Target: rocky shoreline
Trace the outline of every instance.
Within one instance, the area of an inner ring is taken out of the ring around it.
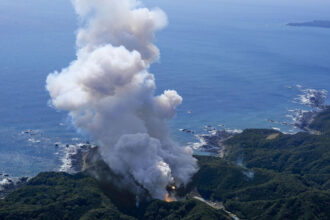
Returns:
[[[320,134],[320,132],[313,129],[310,126],[313,122],[316,116],[330,108],[325,103],[327,96],[327,91],[323,90],[308,89],[304,89],[299,85],[295,86],[301,93],[293,101],[301,105],[310,107],[310,110],[299,109],[289,110],[288,117],[292,118],[292,123],[284,122],[279,122],[269,119],[267,120],[271,123],[276,123],[297,128],[301,131],[304,131],[313,134]],[[195,130],[185,129],[180,129],[180,131],[194,136],[199,141],[187,144],[192,147],[197,155],[208,155],[223,158],[226,153],[226,147],[224,142],[242,132],[242,130],[236,130],[226,129],[224,125],[218,125],[219,129],[210,125],[205,125],[203,129],[206,133],[202,134],[196,134]],[[55,147],[61,152],[61,156],[60,160],[62,163],[58,171],[73,174],[84,170],[86,165],[85,160],[91,152],[95,152],[97,146],[86,142],[87,143],[67,144],[55,143]],[[9,193],[19,188],[29,181],[29,177],[11,177],[6,174],[0,174],[0,198],[4,198]],[[32,130],[23,131],[24,134],[33,135],[37,133]]]
[[[8,194],[20,188],[26,184],[29,180],[31,178],[27,177],[11,177],[7,174],[0,174],[0,199],[2,199]]]
[[[58,171],[60,172],[64,172],[72,174],[80,172],[84,170],[84,163],[85,159],[84,159],[91,150],[97,146],[87,143],[80,143],[79,144],[71,145],[67,144],[63,146],[64,156],[61,160],[62,160],[62,164]],[[12,177],[7,174],[0,173],[0,199],[3,199],[7,195],[12,192],[20,188],[26,184],[32,177]],[[59,147],[59,145],[55,143],[56,147]]]
[[[286,126],[297,129],[298,130],[288,134],[294,134],[300,131],[304,131],[313,134],[319,135],[321,133],[313,129],[310,126],[313,122],[316,116],[322,112],[328,110],[330,106],[325,104],[327,97],[327,90],[305,89],[300,85],[295,85],[297,86],[289,88],[296,88],[300,94],[292,101],[297,104],[302,106],[302,108],[290,110],[286,117],[291,118],[291,122],[285,122],[277,121],[270,119],[266,119],[271,123]],[[233,130],[224,128],[224,125],[218,125],[222,129],[218,129],[210,125],[205,125],[204,130],[207,134],[195,134],[196,132],[192,130],[186,129],[181,129],[179,130],[188,134],[193,134],[195,138],[197,138],[198,142],[190,143],[190,146],[199,154],[203,154],[205,153],[212,156],[222,157],[225,155],[226,149],[224,142],[230,138],[242,132],[242,130],[235,129]],[[273,130],[280,131],[280,128],[272,127]],[[303,109],[304,106],[309,109]]]

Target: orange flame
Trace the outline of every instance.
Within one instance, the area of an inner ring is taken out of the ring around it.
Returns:
[[[164,200],[167,202],[171,202],[176,201],[176,199],[168,194],[166,194]]]

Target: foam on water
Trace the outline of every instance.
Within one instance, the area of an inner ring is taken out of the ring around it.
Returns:
[[[61,148],[62,154],[61,161],[62,163],[58,171],[70,173],[75,173],[81,171],[83,168],[83,158],[88,152],[88,151],[97,146],[93,145],[84,143],[78,143],[80,144],[72,145],[68,145],[62,146],[62,150]]]

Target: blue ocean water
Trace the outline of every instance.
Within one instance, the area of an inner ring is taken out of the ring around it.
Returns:
[[[161,7],[169,16],[169,27],[157,33],[156,42],[161,51],[161,58],[159,62],[152,65],[150,71],[156,75],[157,95],[166,89],[176,89],[184,99],[183,104],[179,107],[177,116],[169,123],[173,138],[183,145],[192,140],[192,136],[178,131],[183,128],[201,131],[204,125],[214,125],[223,124],[228,128],[273,127],[266,119],[284,121],[288,110],[297,107],[292,101],[299,91],[288,87],[298,84],[311,88],[330,90],[330,29],[299,27],[288,27],[285,23],[315,20],[330,20],[330,3],[320,0],[311,2],[294,0],[289,3],[284,1],[234,0],[189,0],[174,1],[148,0],[143,3],[150,7]],[[71,143],[87,140],[83,136],[79,135],[71,125],[65,112],[58,112],[47,105],[49,97],[45,89],[45,79],[49,73],[67,66],[75,58],[75,30],[77,26],[75,15],[69,0],[58,0],[54,2],[43,0],[30,1],[26,0],[0,0],[0,171],[14,175],[33,175],[44,170],[57,170],[60,164],[58,148],[54,147],[54,142]]]

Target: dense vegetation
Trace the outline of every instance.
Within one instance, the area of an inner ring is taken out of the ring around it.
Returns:
[[[286,135],[274,130],[264,129],[248,129],[225,142],[227,150],[225,159],[216,158],[198,157],[200,165],[200,171],[194,176],[193,180],[185,190],[187,192],[196,189],[202,196],[210,199],[223,201],[227,209],[244,218],[253,219],[329,219],[330,213],[330,122],[330,109],[318,114],[311,126],[312,129],[320,131],[321,135],[314,135],[303,132],[293,135]]]
[[[328,108],[321,112],[315,117],[313,121],[309,127],[314,130],[318,130],[319,131],[323,134],[330,134],[330,107],[328,107]]]
[[[198,193],[207,199],[221,201],[227,209],[242,218],[251,219],[329,219],[330,213],[330,112],[329,109],[318,115],[310,126],[312,130],[317,130],[319,135],[308,134],[304,132],[293,135],[286,135],[274,130],[264,129],[248,129],[225,142],[227,151],[225,158],[197,156],[201,168],[187,187],[178,190],[178,195],[189,198],[194,194]],[[22,188],[8,195],[5,199],[0,201],[0,219],[230,219],[224,211],[216,210],[205,204],[193,199],[188,199],[182,202],[167,203],[159,200],[145,201],[136,206],[135,196],[128,192],[117,189],[114,185],[102,184],[85,173],[74,174],[52,173],[41,173]]]
[[[201,169],[194,177],[186,192],[196,189],[203,197],[213,200],[223,201],[227,209],[232,212],[243,218],[252,219],[327,219],[330,214],[330,191],[323,189],[323,187],[309,180],[309,177],[305,177],[301,175],[287,173],[283,173],[261,168],[242,168],[218,158],[199,157]]]
[[[40,174],[34,178],[24,187],[7,196],[4,200],[0,200],[0,219],[17,219],[21,220],[26,219],[52,219],[56,220],[61,219],[128,219],[160,219],[230,219],[222,212],[220,212],[196,200],[187,200],[183,202],[177,202],[167,203],[159,200],[155,200],[142,204],[137,208],[129,193],[115,189],[116,193],[109,195],[102,190],[103,187],[99,185],[97,181],[84,173],[73,175],[62,173],[49,172]],[[123,207],[117,196],[122,196],[126,203]]]

